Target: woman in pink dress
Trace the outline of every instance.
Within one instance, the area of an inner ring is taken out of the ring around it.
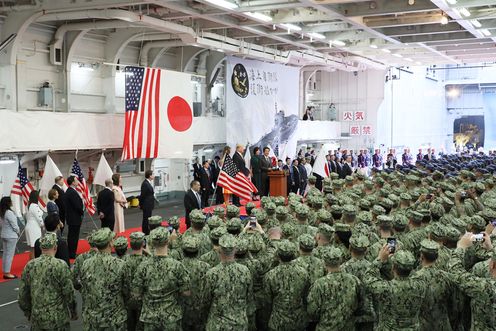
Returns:
[[[113,183],[114,201],[114,211],[115,219],[114,232],[118,234],[125,231],[124,212],[124,208],[128,208],[128,204],[125,196],[122,190],[122,180],[120,174],[113,174],[112,179]]]

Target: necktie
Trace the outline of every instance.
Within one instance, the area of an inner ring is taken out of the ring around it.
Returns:
[[[195,192],[195,195],[197,199],[198,204],[200,207],[201,209],[201,200],[199,195],[198,192]]]

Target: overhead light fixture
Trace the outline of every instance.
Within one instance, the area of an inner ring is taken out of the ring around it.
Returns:
[[[490,36],[491,34],[491,32],[487,29],[481,29],[480,32],[485,36]]]
[[[451,5],[455,5],[457,2],[457,0],[446,0],[447,3]]]
[[[474,27],[479,28],[483,25],[476,19],[472,19],[474,20],[470,20],[471,23]]]
[[[469,17],[471,14],[469,10],[467,8],[463,7],[458,9],[459,13],[466,17]]]
[[[262,13],[256,12],[248,12],[245,14],[253,18],[266,22],[268,22],[272,21],[273,18],[270,16],[266,15]]]
[[[205,1],[214,5],[220,7],[228,9],[234,9],[238,8],[238,5],[229,1],[223,0],[205,0]]]
[[[406,58],[404,59],[410,62],[412,62],[414,61],[410,58]]]
[[[387,53],[391,53],[392,52],[388,49],[382,49],[383,52]]]
[[[326,37],[326,36],[320,33],[312,32],[306,34],[308,35],[308,36],[312,38],[319,39],[325,39]]]
[[[335,40],[331,41],[331,44],[333,44],[337,46],[342,47],[346,45],[346,43],[342,41],[338,40]]]
[[[219,48],[215,50],[219,52],[224,52],[224,50]]]
[[[393,56],[400,58],[404,57],[402,55],[398,53],[394,53]]]
[[[422,63],[418,61],[415,63],[418,65],[422,65]]]
[[[447,16],[443,15],[441,18],[440,23],[441,25],[445,25],[448,24],[449,21]]]
[[[300,26],[289,23],[284,23],[280,25],[282,26],[288,30],[288,32],[293,31],[300,31],[303,29]]]
[[[459,96],[460,94],[460,90],[456,88],[451,88],[447,93],[448,97],[455,98]]]
[[[415,4],[415,0],[408,0],[408,4],[411,6]]]
[[[368,45],[372,48],[376,49],[379,47],[376,45],[372,44]]]

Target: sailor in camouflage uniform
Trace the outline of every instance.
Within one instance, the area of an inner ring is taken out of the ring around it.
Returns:
[[[57,249],[57,234],[48,232],[40,240],[40,247],[42,251],[42,255],[34,260],[29,261],[23,271],[19,286],[18,301],[20,307],[31,324],[31,330],[41,331],[42,330],[50,331],[69,330],[69,323],[70,319],[77,319],[74,291],[71,281],[71,276],[70,271],[66,263],[62,260],[55,258],[55,254]]]

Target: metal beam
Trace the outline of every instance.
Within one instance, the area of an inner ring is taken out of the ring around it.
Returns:
[[[404,13],[421,12],[439,9],[429,0],[416,0],[413,5],[409,5],[407,1],[375,0],[377,1],[364,1],[357,3],[333,5],[327,5],[325,6],[338,12],[347,17],[360,16],[371,16],[388,15]]]
[[[369,27],[374,28],[379,28],[396,27],[417,25],[428,24],[439,24],[443,15],[440,11],[439,13],[418,15],[420,14],[405,15],[382,17],[365,17],[363,20],[365,24]]]
[[[411,36],[406,36],[397,38],[403,43],[420,43],[432,41],[443,41],[448,40],[450,41],[457,40],[476,39],[470,32],[462,31],[460,32],[449,33],[443,34],[439,34]]]
[[[445,25],[435,24],[425,25],[400,27],[377,29],[381,32],[389,36],[396,37],[414,35],[434,34],[441,33],[449,33],[454,32],[465,31],[458,23],[454,22]]]

